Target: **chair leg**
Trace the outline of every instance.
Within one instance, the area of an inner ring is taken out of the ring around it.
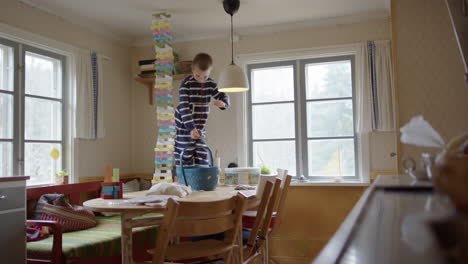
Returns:
[[[226,252],[225,258],[225,262],[226,264],[230,264],[233,263],[233,257],[232,250],[230,250],[230,252],[229,250],[227,254]]]
[[[265,247],[265,243],[260,249],[261,255],[261,260],[262,264],[267,264],[267,258],[266,254],[267,254]]]

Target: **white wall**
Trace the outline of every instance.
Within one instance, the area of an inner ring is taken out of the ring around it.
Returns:
[[[130,137],[130,110],[131,84],[129,58],[129,48],[112,39],[94,33],[88,29],[72,24],[58,17],[54,16],[15,0],[2,0],[0,6],[0,22],[19,29],[76,47],[92,50],[107,56],[111,59],[104,62],[103,72],[104,80],[104,119],[106,131],[106,137],[100,140],[79,140],[76,144],[80,153],[74,166],[78,166],[79,176],[96,176],[104,174],[106,164],[121,168],[123,173],[131,172]]]
[[[393,0],[392,5],[392,26],[394,30],[394,42],[396,53],[397,68],[396,73],[397,78],[396,89],[398,96],[399,126],[404,126],[413,116],[422,114],[429,123],[439,132],[446,142],[468,130],[468,121],[467,117],[468,109],[468,86],[464,81],[464,68],[445,1],[406,0]],[[409,145],[401,145],[402,158],[410,156],[418,160],[422,151],[435,151],[431,149],[420,148]]]
[[[2,0],[0,12],[0,22],[30,32],[77,47],[94,50],[111,58],[104,67],[105,88],[104,113],[106,137],[100,140],[79,140],[77,144],[79,151],[79,156],[76,162],[81,176],[94,176],[103,175],[106,164],[121,168],[122,173],[153,173],[154,149],[156,137],[156,121],[154,107],[148,104],[148,89],[133,80],[133,76],[138,72],[137,61],[154,57],[152,46],[129,48],[110,38],[94,33],[88,29],[76,25],[15,0]],[[352,43],[369,40],[390,39],[390,28],[388,19],[385,18],[351,24],[333,25],[325,25],[281,32],[242,36],[236,46],[236,54],[242,54],[319,47]],[[213,108],[208,123],[208,132],[209,142],[214,150],[218,149],[223,159],[223,166],[237,159],[235,147],[237,135],[237,126],[236,109],[239,95],[232,95],[232,108],[226,111],[222,111]],[[183,59],[192,59],[195,54],[202,51],[210,53],[214,58],[214,67],[213,76],[216,80],[220,71],[230,60],[230,48],[228,40],[203,40],[175,43],[175,49]],[[371,165],[371,169],[386,169],[376,162],[376,166]]]
[[[333,25],[324,25],[302,29],[293,30],[286,32],[281,32],[242,36],[236,46],[236,54],[256,53],[328,46],[355,43],[370,40],[390,39],[390,24],[387,18],[372,20],[353,24]],[[157,133],[156,128],[156,120],[153,107],[148,104],[148,90],[142,85],[133,81],[132,98],[132,162],[135,172],[151,172],[153,168],[154,154],[153,150]],[[222,166],[226,166],[228,162],[237,160],[236,144],[237,132],[236,102],[239,102],[239,94],[231,94],[232,107],[226,111],[222,111],[213,108],[209,117],[207,131],[210,146],[214,150],[219,150],[222,160]],[[182,60],[190,60],[199,52],[206,52],[212,55],[214,59],[214,69],[212,75],[216,80],[222,68],[230,62],[230,43],[226,40],[214,39],[216,40],[203,40],[175,43],[174,48]],[[136,47],[131,49],[131,66],[134,74],[138,73],[138,60],[153,58],[153,46]],[[376,161],[371,166],[371,170],[386,170],[386,162]],[[381,149],[377,148],[374,152],[387,152],[389,149]],[[394,135],[390,137],[381,137],[387,140],[393,141]]]

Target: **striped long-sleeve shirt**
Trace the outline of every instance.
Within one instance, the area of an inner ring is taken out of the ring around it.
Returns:
[[[175,151],[176,165],[180,165],[180,154],[184,149],[184,165],[191,166],[205,166],[208,164],[206,144],[202,139],[196,140],[192,139],[189,132],[195,128],[199,130],[200,134],[204,136],[206,124],[210,108],[211,98],[222,101],[227,105],[222,110],[226,109],[229,105],[229,97],[224,93],[218,91],[216,83],[210,78],[204,83],[200,83],[193,78],[193,76],[187,76],[182,82],[179,91],[179,104],[176,109],[175,117],[176,121],[176,132]]]
[[[179,104],[176,111],[180,113],[180,121],[184,128],[190,131],[196,127],[200,130],[204,130],[209,112],[209,105],[212,97],[217,100],[223,101],[228,108],[229,104],[229,97],[224,93],[218,91],[216,83],[210,78],[206,83],[200,83],[191,76],[187,76],[183,81],[179,90]],[[220,108],[224,110],[225,108]]]

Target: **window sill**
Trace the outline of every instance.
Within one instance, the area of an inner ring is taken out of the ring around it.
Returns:
[[[310,186],[340,186],[361,187],[366,187],[370,185],[370,183],[363,182],[357,181],[339,181],[341,182],[333,181],[316,181],[308,180],[302,181],[296,180],[291,182],[291,186],[305,186],[303,187]]]

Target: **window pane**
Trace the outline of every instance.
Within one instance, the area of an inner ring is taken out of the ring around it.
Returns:
[[[308,140],[309,176],[355,176],[355,162],[354,139],[335,139],[331,140]]]
[[[13,95],[0,93],[0,138],[5,139],[12,139],[13,137]]]
[[[252,93],[252,103],[286,101],[294,101],[294,73],[293,66],[281,66],[277,67],[254,69],[251,71]]]
[[[285,103],[281,104],[261,105],[252,105],[252,115],[253,139],[262,139],[295,138],[295,130],[294,107],[294,103]]]
[[[62,136],[61,134],[62,126],[62,103],[55,101],[26,97],[25,102],[25,138],[28,140],[61,140]]]
[[[275,173],[277,168],[288,169],[288,174],[295,176],[296,174],[296,156],[295,141],[273,141],[269,142],[253,142],[253,166],[259,166],[263,164],[270,168]]]
[[[314,63],[306,64],[305,68],[306,80],[306,99],[338,98],[341,97],[352,97],[352,86],[351,65],[351,61],[335,61],[337,62]]]
[[[12,143],[10,142],[0,142],[0,177],[14,176],[13,175],[13,154]]]
[[[25,63],[25,86],[26,94],[36,95],[40,96],[58,98],[62,98],[62,76],[61,61],[56,59],[44,56],[30,52],[26,52]]]
[[[49,184],[54,182],[54,174],[62,170],[62,149],[61,144],[45,143],[25,143],[25,174],[32,178],[28,181],[28,185]],[[59,159],[55,160],[51,158],[50,153],[53,148],[57,148],[60,154]]]
[[[13,91],[14,65],[13,48],[3,45],[0,44],[0,90]]]
[[[337,100],[335,101],[325,101],[307,102],[307,125],[308,137],[323,137],[346,136],[354,136],[353,111],[352,100]]]

